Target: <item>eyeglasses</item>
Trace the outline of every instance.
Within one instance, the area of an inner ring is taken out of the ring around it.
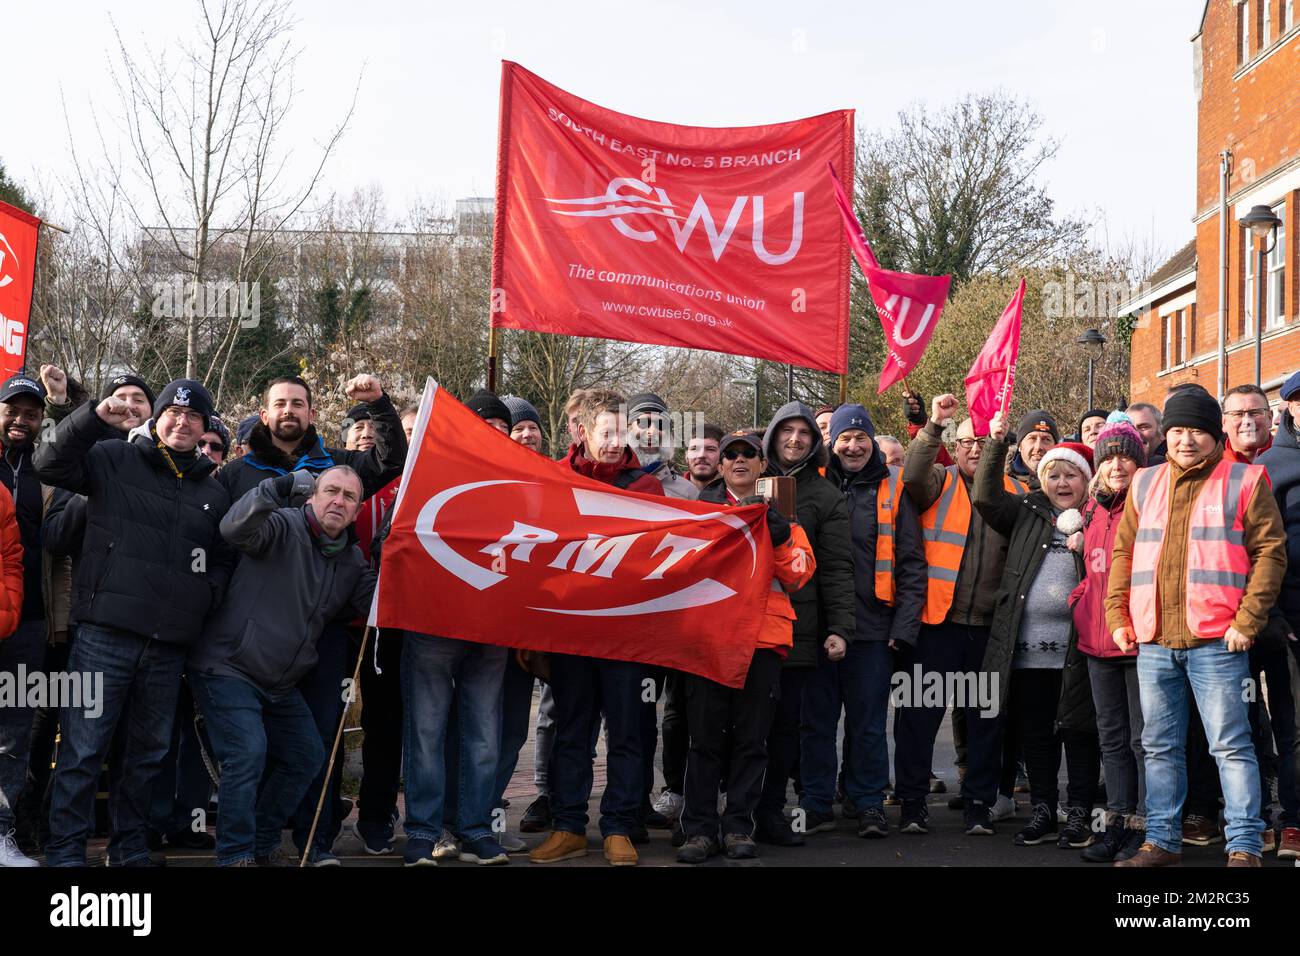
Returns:
[[[202,440],[197,442],[197,447],[201,450],[206,450],[219,451],[223,449],[222,444],[218,441],[213,442]]]
[[[1235,421],[1240,421],[1244,416],[1249,416],[1257,418],[1264,418],[1268,417],[1270,413],[1269,409],[1259,408],[1252,408],[1254,409],[1237,410],[1225,412],[1224,416]]]
[[[745,447],[740,449],[730,448],[723,452],[723,458],[729,461],[734,461],[738,458],[742,457],[748,460],[758,458],[758,452],[751,447]]]
[[[983,448],[987,441],[987,438],[980,438],[972,439],[968,438],[966,439],[957,439],[955,443],[964,450],[968,451],[975,447]]]

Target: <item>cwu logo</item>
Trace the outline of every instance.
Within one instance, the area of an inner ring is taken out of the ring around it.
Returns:
[[[666,222],[679,252],[684,253],[697,228],[703,229],[713,258],[717,263],[730,244],[748,204],[751,209],[751,247],[756,259],[768,265],[779,266],[790,262],[800,250],[803,238],[804,192],[792,193],[793,219],[790,243],[782,253],[769,252],[765,243],[765,196],[736,196],[720,229],[703,195],[698,194],[689,212],[683,218],[664,189],[631,177],[619,177],[611,180],[604,194],[575,198],[544,197],[552,206],[550,211],[559,216],[605,218],[622,235],[635,241],[649,243],[658,241],[660,233],[648,228],[637,228],[628,221],[628,217],[656,217]]]

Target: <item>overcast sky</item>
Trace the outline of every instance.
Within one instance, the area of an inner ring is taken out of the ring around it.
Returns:
[[[417,198],[448,200],[493,192],[500,59],[512,59],[575,94],[622,112],[686,125],[750,125],[854,107],[860,130],[890,125],[897,111],[918,100],[937,107],[968,93],[999,89],[1028,98],[1062,148],[1047,172],[1050,193],[1063,209],[1104,219],[1111,243],[1131,239],[1170,253],[1193,235],[1195,115],[1190,38],[1198,26],[1204,0],[1061,0],[793,3],[788,0],[670,3],[659,0],[532,3],[311,0],[297,3],[295,39],[302,49],[293,126],[297,165],[305,173],[312,146],[343,114],[359,74],[364,70],[356,115],[326,174],[324,194],[378,184],[395,216]],[[62,95],[79,148],[95,155],[94,114],[114,137],[115,98],[108,70],[115,43],[109,5],[89,2],[14,3],[5,10],[5,94],[0,100],[0,157],[16,179],[44,194],[70,163]],[[185,0],[134,0],[111,5],[115,23],[132,50],[165,45],[194,28],[197,8]]]

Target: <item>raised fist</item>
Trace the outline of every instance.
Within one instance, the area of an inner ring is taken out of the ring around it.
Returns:
[[[55,404],[65,404],[67,400],[67,375],[61,368],[52,364],[41,364],[39,372],[39,376],[49,399]]]
[[[370,403],[378,400],[383,394],[382,386],[378,378],[369,374],[361,374],[350,380],[345,387],[345,393],[351,401]]]
[[[959,402],[955,395],[949,394],[943,394],[934,398],[931,407],[931,420],[940,427],[945,426],[955,415],[959,407]]]
[[[132,417],[132,410],[126,402],[119,398],[110,396],[99,403],[96,409],[96,413],[100,419],[109,425],[116,427],[120,426]]]

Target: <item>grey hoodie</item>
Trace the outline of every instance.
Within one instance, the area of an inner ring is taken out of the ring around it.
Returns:
[[[797,618],[794,627],[794,645],[786,661],[786,666],[815,666],[824,652],[821,646],[831,632],[849,641],[855,636],[855,590],[849,519],[845,499],[836,487],[819,473],[818,468],[827,462],[828,455],[811,410],[801,402],[791,402],[779,409],[764,433],[763,443],[768,475],[788,474],[796,479],[796,518],[810,539],[817,569],[809,583],[789,596]],[[808,423],[812,432],[812,446],[808,455],[800,462],[786,471],[779,466],[773,448],[777,429],[782,422],[796,416]]]

